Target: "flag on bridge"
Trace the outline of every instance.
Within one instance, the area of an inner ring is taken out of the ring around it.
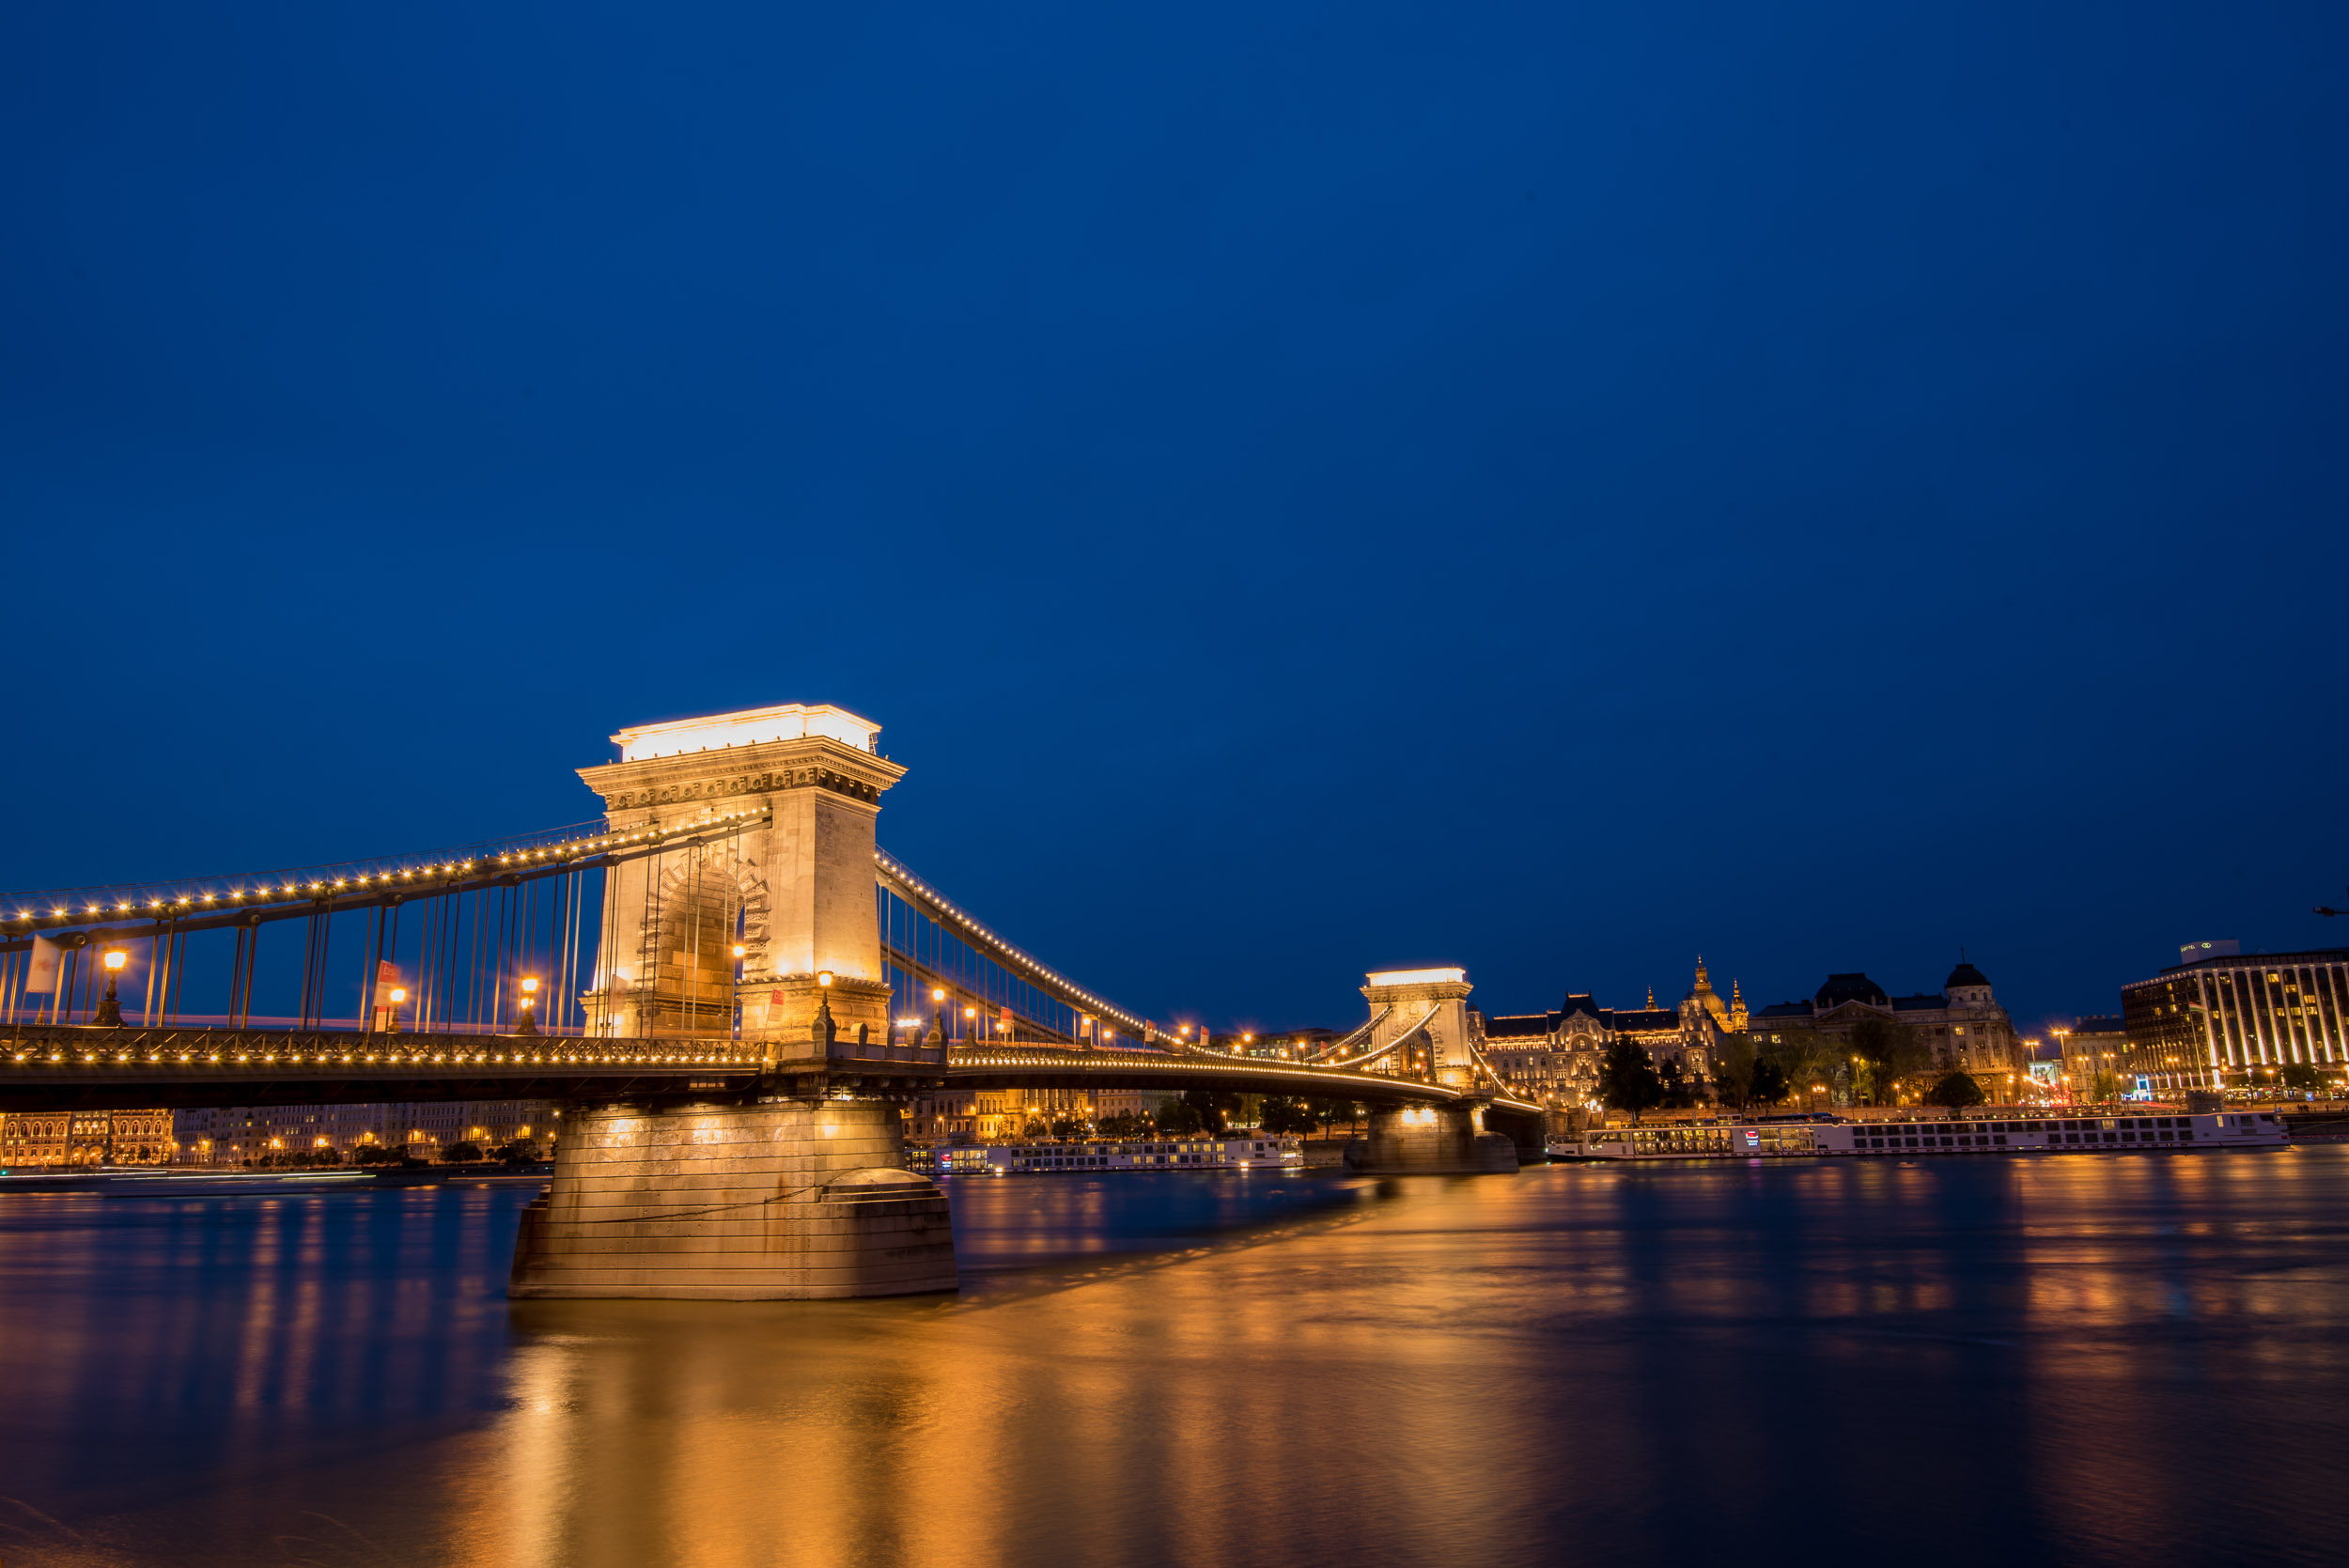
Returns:
[[[1013,1012],[1007,1004],[1001,1008],[999,1018],[999,1032],[1006,1037],[1014,1033]]]
[[[27,993],[54,993],[57,987],[63,950],[58,944],[44,937],[37,935],[33,939],[32,949],[23,990]]]

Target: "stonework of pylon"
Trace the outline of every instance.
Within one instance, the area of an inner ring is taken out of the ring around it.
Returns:
[[[741,1038],[770,1044],[778,1062],[807,1056],[827,1014],[835,1041],[877,1043],[889,1039],[891,997],[875,919],[873,856],[880,796],[905,773],[875,749],[879,728],[837,708],[795,706],[621,731],[622,761],[578,770],[604,800],[611,831],[623,835],[655,824],[669,830],[727,813],[739,824],[683,849],[624,862],[612,873],[603,960],[585,1004],[596,1032],[616,1035],[728,1032],[739,1002]],[[734,980],[736,945],[742,947],[739,991]]]
[[[1437,968],[1424,970],[1378,971],[1368,974],[1361,991],[1377,1019],[1367,1049],[1377,1053],[1407,1034],[1424,1037],[1415,1059],[1424,1063],[1424,1072],[1432,1080],[1463,1089],[1473,1085],[1474,1068],[1466,1002],[1472,990],[1461,968]],[[1407,1042],[1403,1051],[1411,1051],[1414,1043]]]

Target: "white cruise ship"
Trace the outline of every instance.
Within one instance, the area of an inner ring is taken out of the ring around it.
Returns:
[[[1305,1158],[1296,1137],[1235,1137],[1128,1141],[1117,1141],[964,1145],[949,1144],[907,1149],[908,1167],[929,1175],[1003,1175],[1031,1173],[1135,1171],[1302,1168]]]
[[[2092,1111],[1921,1120],[1791,1119],[1781,1121],[1660,1124],[1641,1127],[1594,1129],[1576,1140],[1553,1140],[1546,1147],[1552,1160],[1585,1161],[1766,1157],[1968,1156],[2270,1149],[2288,1146],[2289,1131],[2272,1111],[2111,1115]]]

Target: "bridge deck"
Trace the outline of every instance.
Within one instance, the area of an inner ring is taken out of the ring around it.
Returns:
[[[935,1053],[910,1047],[874,1046],[856,1055],[844,1041],[832,1057],[769,1060],[765,1044],[717,1038],[619,1039],[470,1034],[409,1035],[335,1031],[191,1030],[28,1025],[0,1037],[0,1110],[456,1100],[661,1100],[752,1096],[817,1086],[893,1094],[1025,1088],[1137,1089],[1177,1093],[1195,1088],[1385,1104],[1481,1102],[1525,1113],[1539,1108],[1389,1075],[1205,1054],[988,1046],[950,1048],[941,1066]]]

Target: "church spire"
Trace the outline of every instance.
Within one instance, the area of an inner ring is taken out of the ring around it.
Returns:
[[[1647,997],[1645,1004],[1646,1009],[1652,1011],[1656,1008],[1656,1004],[1652,984],[1647,989]]]

